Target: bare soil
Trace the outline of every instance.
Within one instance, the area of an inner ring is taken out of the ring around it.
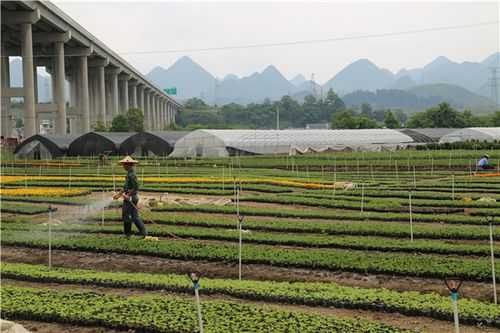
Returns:
[[[135,255],[113,254],[99,254],[81,251],[52,250],[52,262],[54,266],[111,271],[185,274],[195,271],[200,271],[205,276],[213,278],[237,278],[238,274],[237,265],[230,263],[195,261],[176,260]],[[383,288],[400,291],[436,292],[448,296],[448,292],[441,280],[437,279],[419,278],[385,275],[363,274],[322,270],[311,270],[251,264],[253,265],[244,265],[242,273],[245,279],[284,281],[335,282],[342,285],[369,288]],[[18,262],[36,264],[47,264],[47,250],[20,247],[3,246],[0,259],[7,262]],[[492,302],[492,289],[491,284],[467,281],[462,287],[461,292],[462,297],[472,298]]]
[[[21,320],[14,322],[21,324],[28,330],[32,332],[41,333],[135,333],[139,333],[135,330],[120,331],[102,327],[86,327],[74,325],[57,323],[52,323],[33,321]]]

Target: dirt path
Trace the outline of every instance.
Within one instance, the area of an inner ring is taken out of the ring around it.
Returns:
[[[113,254],[99,254],[81,251],[52,250],[52,262],[54,266],[111,271],[185,274],[194,271],[201,271],[205,276],[215,278],[237,278],[238,274],[237,266],[234,264],[215,262],[175,260],[135,255]],[[415,278],[400,276],[360,274],[345,272],[335,272],[323,270],[312,270],[293,268],[287,268],[264,265],[243,265],[243,278],[258,280],[293,281],[326,282],[335,282],[343,285],[370,288],[385,288],[400,291],[413,290],[423,292],[435,292],[445,295],[449,295],[441,279]],[[0,259],[9,262],[17,262],[37,264],[47,264],[47,250],[5,246],[3,246]],[[485,301],[492,301],[491,284],[466,281],[461,289],[463,297],[475,298]]]
[[[278,310],[297,311],[339,318],[360,319],[372,320],[393,326],[431,333],[439,333],[451,331],[452,326],[452,322],[432,319],[427,317],[410,317],[395,313],[376,312],[364,310],[316,307],[282,304],[243,300],[221,295],[202,295],[202,300],[219,300],[229,301],[241,304],[249,304],[257,306],[262,306]],[[45,288],[57,290],[72,291],[86,291],[107,294],[112,294],[124,296],[138,296],[146,294],[167,297],[172,296],[185,299],[192,299],[192,295],[182,294],[175,294],[163,291],[146,291],[141,289],[129,288],[110,288],[95,286],[84,286],[76,284],[41,283],[9,280],[7,279],[2,282],[6,285],[10,285],[35,288]],[[467,333],[477,333],[481,332],[494,333],[500,333],[500,329],[485,327],[466,326],[462,325],[461,331]],[[98,327],[96,331],[74,331],[68,330],[63,332],[73,333],[74,332],[106,332],[100,331]],[[38,330],[35,332],[47,332]],[[105,331],[108,332],[116,332],[114,331]]]
[[[41,333],[135,333],[135,330],[120,331],[102,327],[86,327],[67,324],[52,323],[33,321],[22,320],[18,321],[14,321],[22,325],[28,330],[32,332]]]

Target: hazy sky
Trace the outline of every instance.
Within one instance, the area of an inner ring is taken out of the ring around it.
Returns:
[[[394,72],[402,68],[421,67],[442,54],[457,62],[468,61],[481,61],[487,56],[499,50],[499,26],[493,25],[453,30],[365,39],[359,39],[302,45],[196,52],[162,53],[158,51],[194,49],[324,39],[472,24],[500,20],[499,2],[354,2],[126,2],[54,1],[60,8],[144,73],[156,66],[168,67],[181,56],[188,55],[214,75],[222,77],[229,73],[245,76],[264,69],[268,64],[273,64],[289,79],[300,72],[309,78],[313,72],[317,81],[323,83],[348,64],[360,58],[368,58],[379,66]],[[138,55],[125,54],[138,51],[154,53]]]

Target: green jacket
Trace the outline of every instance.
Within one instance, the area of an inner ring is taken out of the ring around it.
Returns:
[[[136,196],[138,192],[139,188],[139,185],[137,177],[134,171],[134,169],[130,169],[127,174],[123,190],[126,194],[127,193],[132,196]]]

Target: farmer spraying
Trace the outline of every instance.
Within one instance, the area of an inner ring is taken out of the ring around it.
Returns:
[[[139,200],[138,194],[139,186],[136,174],[135,175],[134,167],[138,162],[138,161],[129,156],[127,156],[119,162],[127,172],[127,174],[124,186],[122,190],[114,195],[113,199],[123,198],[122,215],[125,237],[130,238],[131,234],[131,223],[133,222],[137,227],[143,238],[146,238],[147,232],[144,224],[140,218],[137,205]]]
[[[489,155],[485,154],[485,156],[484,154],[480,160],[479,160],[477,165],[480,170],[489,170],[494,169],[494,167],[489,161]]]

